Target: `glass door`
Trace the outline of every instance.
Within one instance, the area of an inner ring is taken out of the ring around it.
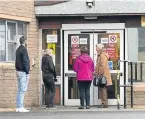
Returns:
[[[81,31],[65,31],[64,34],[64,65],[64,71],[65,75],[64,84],[65,97],[64,101],[65,105],[70,106],[75,106],[80,105],[79,94],[77,82],[76,78],[76,74],[73,70],[73,64],[76,58],[80,53],[80,48],[83,44],[83,46],[87,46],[90,51],[90,34],[86,33],[83,34]]]
[[[117,74],[118,72],[122,72],[123,74],[123,65],[122,61],[119,68],[118,65],[119,60],[123,60],[124,59],[123,56],[124,50],[123,41],[124,36],[123,35],[123,30],[106,30],[106,33],[97,33],[93,36],[95,36],[94,40],[97,39],[97,42],[100,43],[104,44],[105,50],[109,55],[110,56],[110,60],[108,62],[112,79],[113,85],[108,87],[108,105],[117,105],[117,93],[119,90],[120,94],[120,98],[121,104],[123,104],[123,100],[124,96],[123,88],[119,88],[119,85],[117,84],[123,84],[123,76],[120,77],[120,82],[118,82],[117,78]],[[93,97],[94,97],[93,101],[93,105],[100,105],[101,103],[99,95],[99,92],[97,87],[92,86],[93,90]],[[94,46],[94,60],[96,60],[97,55],[95,46],[96,44]]]
[[[117,95],[117,89],[118,91],[119,89],[120,93],[121,104],[123,104],[123,88],[119,88],[117,84],[117,73],[118,71],[123,72],[123,63],[121,63],[119,68],[118,70],[117,64],[119,60],[123,60],[123,54],[124,50],[123,41],[124,36],[123,35],[123,30],[108,30],[102,31],[98,30],[84,31],[79,30],[77,31],[64,31],[64,73],[65,77],[64,82],[64,105],[69,106],[76,106],[80,105],[79,94],[77,82],[76,78],[76,74],[73,70],[73,64],[76,58],[80,53],[80,47],[83,46],[87,46],[89,50],[89,54],[94,61],[95,66],[96,64],[97,57],[96,48],[96,44],[99,43],[103,43],[105,47],[105,52],[106,52],[110,55],[110,59],[108,63],[110,68],[110,72],[112,77],[113,85],[108,87],[108,104],[111,105],[116,105],[117,103],[116,97]],[[98,88],[91,85],[90,96],[90,104],[93,105],[101,105],[99,97]],[[123,76],[121,76],[120,79],[120,84],[123,84]]]

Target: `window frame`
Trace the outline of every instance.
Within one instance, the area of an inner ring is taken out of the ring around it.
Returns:
[[[8,50],[8,43],[15,43],[17,45],[18,44],[18,43],[17,39],[19,34],[18,33],[18,23],[21,22],[24,24],[22,25],[26,24],[24,25],[28,25],[25,23],[27,22],[20,21],[6,20],[2,20],[4,21],[5,29],[5,61],[0,61],[0,63],[5,62],[13,62],[16,60],[8,60],[8,53],[9,55]],[[15,23],[16,29],[16,39],[13,41],[8,41],[8,32],[7,34],[8,28],[8,23]],[[25,31],[24,26],[23,28],[23,35],[26,35],[27,38],[27,33],[24,33]],[[26,32],[27,32],[27,26],[26,27]],[[16,49],[17,47],[16,45]]]
[[[17,32],[18,28],[17,22],[18,23],[17,21],[13,21],[8,20],[4,21],[6,22],[6,32],[5,30],[6,36],[6,40],[5,38],[6,42],[6,63],[7,61],[14,62],[13,60],[8,60],[8,53],[9,55],[8,48],[8,43],[16,43],[17,44],[16,40],[18,35],[18,30]],[[16,25],[16,39],[13,41],[8,41],[8,33],[7,35],[8,27],[8,23],[15,23]]]

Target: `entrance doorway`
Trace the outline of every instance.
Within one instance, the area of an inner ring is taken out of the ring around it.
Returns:
[[[64,31],[64,80],[64,105],[67,106],[76,106],[80,105],[79,94],[78,87],[76,79],[76,74],[73,70],[73,64],[75,60],[75,59],[79,54],[79,48],[82,46],[87,46],[89,50],[89,54],[93,60],[95,65],[94,67],[95,69],[97,57],[96,46],[96,44],[100,43],[104,44],[105,48],[105,52],[108,52],[110,59],[108,63],[110,70],[111,75],[112,77],[113,85],[108,87],[108,105],[117,105],[117,92],[119,89],[120,93],[120,103],[123,104],[124,95],[123,88],[119,88],[117,80],[117,75],[118,71],[122,72],[123,74],[123,63],[120,63],[120,65],[118,68],[118,61],[124,59],[124,33],[123,29],[121,30],[107,30],[109,29],[103,30],[87,30],[82,29],[78,30],[68,30]],[[93,105],[99,105],[101,104],[99,96],[98,87],[93,87],[95,86],[91,85],[90,96],[90,104]],[[121,75],[119,84],[123,85],[123,75],[122,77]]]

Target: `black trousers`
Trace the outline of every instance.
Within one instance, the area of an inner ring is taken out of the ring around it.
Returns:
[[[84,106],[84,99],[86,102],[86,106],[90,106],[90,91],[91,81],[78,81],[79,90],[80,96],[80,105],[83,106]]]
[[[53,77],[47,76],[43,76],[43,80],[45,88],[45,105],[51,107],[55,104],[54,103],[53,100],[54,102],[55,90],[55,83],[53,79]]]

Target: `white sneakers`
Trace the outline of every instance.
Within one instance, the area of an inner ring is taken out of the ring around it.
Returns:
[[[28,112],[30,111],[24,108],[16,108],[16,112]]]

